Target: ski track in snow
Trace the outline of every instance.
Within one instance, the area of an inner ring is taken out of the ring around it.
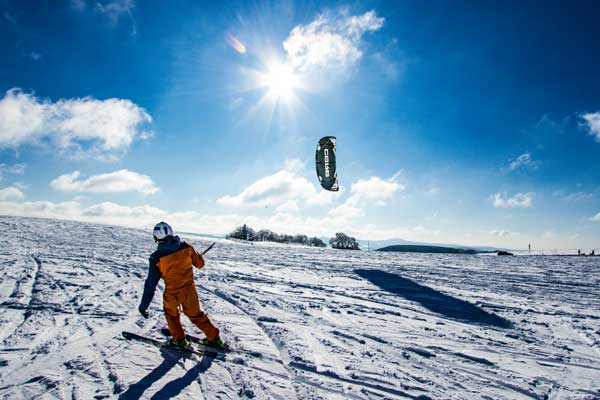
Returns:
[[[180,398],[219,399],[600,399],[600,257],[517,257],[351,252],[262,243],[251,244],[221,240],[206,257],[207,267],[195,273],[201,304],[234,347],[263,353],[262,359],[245,353],[230,354],[226,361],[204,359],[121,339],[124,330],[161,339],[159,328],[165,326],[161,302],[162,283],[154,297],[148,321],[136,313],[147,269],[147,259],[155,246],[148,231],[64,221],[11,217],[0,217],[2,232],[11,232],[15,238],[0,244],[0,399]],[[190,236],[186,239],[202,250],[213,240]],[[191,333],[202,335],[183,317],[185,328]]]

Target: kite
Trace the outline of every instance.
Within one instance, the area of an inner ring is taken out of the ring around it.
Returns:
[[[325,189],[331,191],[339,191],[339,186],[336,168],[336,137],[331,136],[327,136],[320,139],[319,143],[316,150],[316,170],[321,186]]]

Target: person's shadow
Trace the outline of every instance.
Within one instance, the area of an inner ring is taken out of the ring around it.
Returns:
[[[140,399],[146,390],[168,373],[179,361],[191,357],[183,353],[161,349],[161,354],[163,357],[163,362],[136,383],[132,384],[127,390],[118,397],[122,400],[135,400]],[[204,372],[211,366],[213,359],[209,357],[203,357],[194,367],[190,369],[181,377],[167,383],[157,392],[150,399],[167,399],[177,396],[182,390],[193,382]]]
[[[488,325],[499,328],[510,328],[514,325],[509,320],[481,309],[474,305],[466,301],[450,296],[406,278],[387,272],[379,270],[371,270],[359,269],[354,272],[382,289],[411,301],[416,302],[431,311],[444,316],[448,318],[474,324]]]

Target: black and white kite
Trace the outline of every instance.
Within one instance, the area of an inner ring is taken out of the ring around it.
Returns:
[[[336,169],[336,137],[328,136],[320,139],[319,143],[316,150],[316,170],[321,186],[325,189],[331,191],[338,191],[339,187]]]

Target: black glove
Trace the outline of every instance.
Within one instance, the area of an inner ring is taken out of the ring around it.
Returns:
[[[147,310],[144,310],[140,308],[138,308],[139,313],[146,319],[149,318],[149,312],[148,314]]]

